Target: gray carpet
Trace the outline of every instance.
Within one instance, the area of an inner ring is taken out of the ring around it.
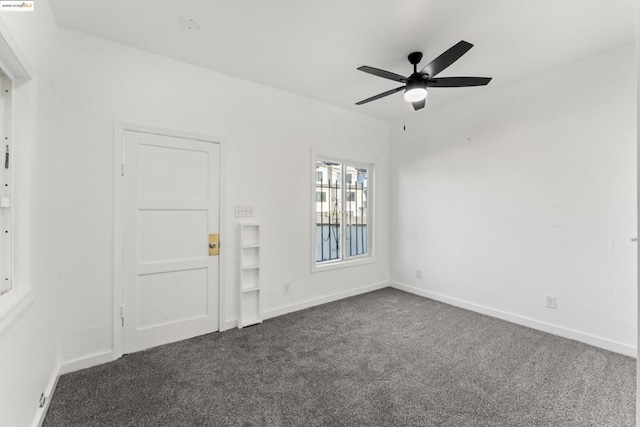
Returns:
[[[392,289],[385,289],[268,320],[261,325],[208,335],[126,356],[114,362],[60,377],[44,426],[454,426],[635,426],[636,364],[634,359]]]

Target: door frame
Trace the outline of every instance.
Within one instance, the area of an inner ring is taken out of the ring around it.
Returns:
[[[124,182],[123,178],[124,150],[124,136],[127,131],[193,140],[216,144],[219,146],[219,161],[218,170],[219,178],[218,201],[218,228],[221,240],[230,235],[224,227],[226,223],[224,215],[225,198],[224,189],[224,171],[223,142],[222,138],[171,129],[116,120],[114,124],[114,152],[113,175],[114,184],[113,203],[113,281],[112,304],[112,316],[113,336],[112,343],[113,361],[123,356],[123,334],[121,320],[121,309],[123,302],[123,288],[124,284],[123,271],[123,246],[124,242],[123,233]],[[225,309],[226,287],[224,281],[225,250],[221,249],[218,256],[218,332],[226,329],[225,324],[226,314]]]

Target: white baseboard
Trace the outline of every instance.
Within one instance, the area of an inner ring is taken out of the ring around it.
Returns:
[[[106,351],[104,352],[96,353],[85,357],[81,357],[64,363],[58,366],[54,369],[50,379],[44,391],[44,395],[46,399],[43,407],[37,409],[34,419],[32,423],[32,427],[41,427],[44,421],[56,388],[60,376],[64,374],[95,366],[115,360],[115,353],[112,351]]]
[[[62,364],[59,369],[59,375],[61,375],[72,372],[88,368],[109,362],[110,362],[118,358],[112,350],[101,352],[78,358],[68,361]]]
[[[45,392],[46,402],[44,407],[38,409],[33,423],[33,427],[41,427],[46,415],[51,400],[60,375],[88,368],[116,360],[118,357],[114,351],[108,350],[68,361],[59,366],[53,374]],[[385,281],[338,293],[312,299],[274,309],[263,313],[263,319],[267,319],[307,308],[365,293],[384,288],[389,287],[389,282]],[[238,327],[238,319],[232,319],[224,322],[220,328],[220,332]]]
[[[263,320],[279,316],[319,305],[335,301],[373,291],[391,286],[388,281],[384,281],[337,293],[311,299],[269,310],[262,313]]]
[[[632,357],[637,357],[637,351],[636,347],[608,339],[510,313],[429,291],[401,283],[385,281],[342,292],[324,296],[269,310],[263,313],[263,319],[267,319],[357,295],[388,287],[393,288],[469,310],[570,339],[576,340],[591,345]],[[112,361],[117,358],[116,353],[110,350],[67,361],[54,370],[44,392],[46,398],[45,405],[37,410],[31,427],[41,427],[43,423],[58,382],[60,375],[88,368]],[[231,329],[238,326],[238,319],[226,320],[220,331]]]
[[[42,408],[38,408],[35,415],[34,420],[32,423],[32,427],[41,427],[43,423],[45,418],[56,387],[60,376],[59,371],[59,367],[56,367],[50,378],[44,391],[45,398],[46,398],[44,406]]]
[[[390,286],[403,291],[435,300],[455,306],[521,325],[566,338],[578,341],[601,348],[635,358],[637,357],[637,348],[626,344],[590,334],[574,330],[515,314],[488,307],[440,294],[397,282],[391,282]]]

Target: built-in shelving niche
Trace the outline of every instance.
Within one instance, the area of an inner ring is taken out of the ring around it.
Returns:
[[[240,294],[239,298],[240,302],[240,309],[239,328],[263,322],[261,316],[260,299],[260,226],[257,224],[239,224],[240,260]]]

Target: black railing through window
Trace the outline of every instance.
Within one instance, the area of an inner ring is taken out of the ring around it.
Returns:
[[[363,255],[368,253],[367,190],[364,183],[346,184],[345,189],[345,200],[341,200],[342,195],[339,183],[329,181],[328,186],[319,181],[317,187],[316,206],[317,241],[316,256],[317,262],[337,260],[342,258],[341,247],[341,233],[346,231],[345,242],[345,257]],[[344,224],[341,223],[343,219],[342,209],[344,209]]]

